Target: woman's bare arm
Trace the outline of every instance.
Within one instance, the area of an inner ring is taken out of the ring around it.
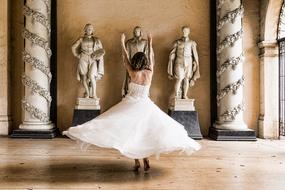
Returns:
[[[121,44],[123,52],[122,51],[124,64],[126,68],[130,75],[132,71],[131,64],[129,58],[129,56],[125,46],[125,36],[124,32],[121,36]]]
[[[148,53],[149,55],[148,56],[149,58],[151,71],[153,71],[154,61],[154,59],[153,61],[154,57],[152,45],[152,38],[151,34],[148,34]]]

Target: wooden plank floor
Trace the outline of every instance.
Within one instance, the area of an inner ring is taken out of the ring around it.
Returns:
[[[199,141],[203,146],[201,150],[191,156],[181,155],[174,153],[162,155],[158,161],[153,157],[150,158],[151,170],[147,175],[142,172],[135,174],[132,170],[133,161],[120,155],[116,150],[103,149],[93,146],[86,152],[81,152],[75,142],[66,138],[56,138],[52,140],[12,139],[4,137],[0,137],[0,189],[80,189],[135,190],[168,189],[172,190],[177,189],[187,190],[196,189],[243,190],[260,189],[281,190],[285,189],[285,140],[279,141],[259,140],[256,142],[220,142],[208,140]]]

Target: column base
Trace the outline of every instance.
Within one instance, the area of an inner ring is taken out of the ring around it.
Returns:
[[[33,130],[19,129],[13,130],[12,134],[9,136],[12,138],[24,138],[41,139],[51,139],[55,137],[59,134],[60,134],[58,128],[54,127],[54,128],[46,130]]]
[[[219,129],[215,127],[210,127],[209,132],[209,137],[215,140],[220,141],[256,141],[256,135],[255,131],[250,129],[240,130],[233,130],[223,129]]]
[[[174,111],[169,109],[168,111],[168,115],[184,126],[187,132],[190,137],[196,140],[199,140],[203,138],[200,129],[198,117],[198,113],[195,111]]]
[[[34,122],[36,123],[30,122],[22,122],[24,123],[20,125],[19,128],[19,129],[26,130],[41,130],[39,131],[44,130],[49,130],[55,127],[53,123],[49,122],[50,123],[38,123]]]
[[[229,130],[242,130],[240,131],[246,130],[248,129],[247,125],[243,122],[238,121],[228,122],[222,122],[216,121],[216,124],[215,122],[214,127],[218,129]]]

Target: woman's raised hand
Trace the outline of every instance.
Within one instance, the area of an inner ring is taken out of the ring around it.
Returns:
[[[121,36],[121,43],[124,44],[125,42],[125,38],[126,38],[124,33],[122,33]]]
[[[150,32],[147,37],[148,37],[148,40],[151,45],[152,43],[152,36]]]

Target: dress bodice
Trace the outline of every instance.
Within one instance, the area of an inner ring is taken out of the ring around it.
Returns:
[[[150,85],[140,85],[133,82],[130,82],[129,85],[129,90],[128,95],[135,97],[148,97],[149,93]]]

